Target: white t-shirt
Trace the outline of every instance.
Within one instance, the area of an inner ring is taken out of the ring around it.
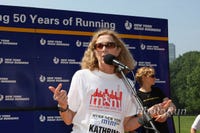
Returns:
[[[198,115],[195,119],[195,120],[192,125],[192,128],[196,130],[200,130],[200,115]]]
[[[88,133],[99,132],[97,133],[107,132],[124,133],[123,121],[125,117],[130,116],[137,114],[138,109],[138,105],[135,100],[132,98],[130,93],[126,87],[123,81],[114,74],[107,74],[97,70],[91,71],[87,69],[83,69],[76,72],[73,77],[71,83],[70,89],[68,93],[68,101],[69,107],[72,111],[77,112],[73,120],[73,129],[72,133]]]

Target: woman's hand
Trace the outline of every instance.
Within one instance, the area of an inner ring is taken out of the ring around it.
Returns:
[[[153,106],[148,109],[148,111],[150,114],[152,118],[157,118],[155,119],[159,118],[158,119],[166,117],[164,115],[167,110],[172,102],[170,99],[168,100],[166,100],[161,103],[153,105]]]
[[[56,100],[58,102],[59,106],[65,109],[65,107],[66,109],[68,105],[67,101],[68,97],[67,96],[67,92],[66,91],[61,89],[62,88],[62,84],[61,83],[59,84],[58,85],[56,88],[52,86],[47,87],[50,88],[48,89],[52,91],[54,95],[53,96],[54,100]]]
[[[166,113],[161,114],[163,115],[157,115],[156,119],[155,120],[155,121],[160,122],[161,122],[161,123],[166,121],[168,117],[166,114]]]

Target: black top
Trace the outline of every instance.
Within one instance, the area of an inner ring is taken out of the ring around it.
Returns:
[[[161,92],[160,88],[154,87],[152,87],[150,92],[141,92],[139,89],[137,92],[138,96],[141,100],[143,104],[143,106],[148,108],[156,104],[163,102],[163,99],[166,98],[166,97],[162,91]],[[160,133],[169,133],[167,122],[167,121],[162,123],[154,121],[153,122],[158,131],[160,131]],[[152,130],[149,130],[145,128],[142,128],[141,131],[141,133],[156,133]],[[147,125],[150,126],[151,128],[151,125]]]

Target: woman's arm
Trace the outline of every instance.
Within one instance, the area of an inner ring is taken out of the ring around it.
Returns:
[[[142,116],[131,116],[129,117],[125,117],[124,122],[124,127],[125,131],[131,131],[135,130],[141,126],[141,124],[139,124],[138,119]]]
[[[190,133],[196,133],[196,130],[193,128],[191,128]]]
[[[73,119],[76,113],[71,110],[68,108],[67,110],[63,112],[59,111],[59,113],[61,117],[65,123],[65,124],[69,125],[72,124]]]
[[[52,86],[49,86],[49,89],[53,92],[54,96],[53,94],[54,101],[55,99],[58,103],[58,105],[59,113],[64,122],[68,125],[72,124],[73,119],[76,113],[69,109],[68,106],[68,96],[66,91],[61,89],[62,88],[62,84],[60,83],[56,88]]]

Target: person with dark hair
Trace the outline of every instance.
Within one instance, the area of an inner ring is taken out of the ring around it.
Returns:
[[[139,127],[138,118],[134,116],[138,114],[138,104],[127,88],[122,77],[121,73],[117,70],[117,66],[106,64],[104,61],[104,57],[109,54],[113,55],[118,60],[133,70],[135,66],[135,61],[130,52],[126,47],[123,41],[119,38],[118,34],[114,31],[106,29],[103,29],[96,32],[93,37],[86,50],[82,59],[81,66],[81,70],[79,70],[73,75],[69,91],[68,93],[62,89],[62,84],[59,84],[57,87],[49,86],[49,88],[53,93],[54,99],[58,102],[59,112],[61,117],[67,125],[73,124],[73,133],[99,133],[108,132],[123,133],[127,131],[133,130]],[[128,70],[123,70],[126,75]]]

